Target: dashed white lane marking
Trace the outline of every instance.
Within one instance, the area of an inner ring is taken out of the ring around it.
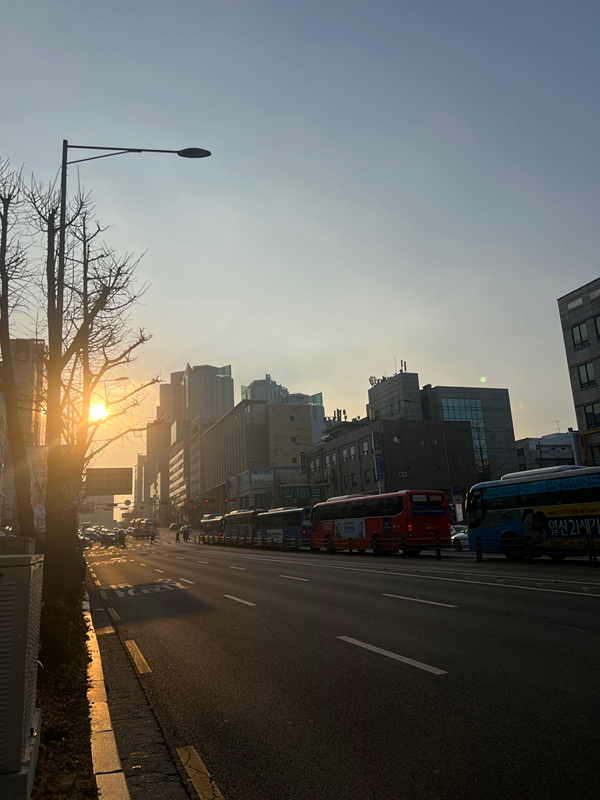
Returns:
[[[116,610],[112,608],[108,608],[108,611],[113,621],[120,621],[121,619],[119,615],[116,611]]]
[[[108,598],[108,597],[105,591],[100,591],[100,595],[103,600],[107,600]]]
[[[185,560],[185,558],[183,557],[178,557],[180,556],[176,557],[179,560]]]
[[[134,563],[134,560],[133,559],[129,559],[131,563]]]
[[[141,562],[140,561],[140,566],[146,567],[146,564],[145,564]]]
[[[225,594],[224,597],[228,598],[243,604],[250,606],[255,606],[256,604],[250,602],[231,595]]]
[[[183,578],[180,577],[179,580],[191,585],[194,585],[194,582],[190,580]]]
[[[293,580],[307,582],[312,582],[308,579],[293,576],[285,575],[281,574],[283,575],[279,575],[279,577],[285,578]]]
[[[247,569],[242,567],[233,566],[229,566],[229,568],[243,571],[247,571]]]
[[[197,563],[205,564],[209,564],[211,562],[203,561],[198,560]]]
[[[449,604],[430,601],[414,598],[404,596],[400,596],[393,594],[389,594],[385,593],[381,596],[387,597],[405,600],[408,601],[427,604],[449,608],[456,608],[459,606]]]
[[[346,636],[339,636],[337,638],[360,647],[420,669],[435,675],[443,675],[448,672],[423,663],[377,647]]]
[[[100,587],[101,586],[101,582],[97,580],[94,581],[94,582],[97,587]]]
[[[160,573],[164,574],[165,571],[160,569],[156,569],[154,570]]]

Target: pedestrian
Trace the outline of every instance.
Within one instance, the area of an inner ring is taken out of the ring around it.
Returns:
[[[175,542],[180,542],[180,533],[178,529],[176,532]]]
[[[154,542],[155,544],[156,535],[156,531],[153,529],[151,532],[151,536],[150,536],[152,545]]]

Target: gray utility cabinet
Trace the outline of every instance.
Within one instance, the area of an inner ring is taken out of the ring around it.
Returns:
[[[26,800],[30,795],[39,751],[40,713],[36,706],[37,667],[39,647],[40,618],[42,601],[43,555],[0,555],[0,797],[4,800]]]

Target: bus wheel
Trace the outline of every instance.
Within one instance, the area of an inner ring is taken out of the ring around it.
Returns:
[[[371,540],[371,546],[374,557],[378,557],[382,555],[382,545],[379,536],[374,535]]]
[[[332,555],[334,554],[334,549],[332,545],[331,538],[328,536],[326,536],[324,541],[325,549],[327,553],[327,554]]]

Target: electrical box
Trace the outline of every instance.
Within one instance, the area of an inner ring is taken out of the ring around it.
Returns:
[[[4,798],[29,798],[37,761],[40,715],[36,705],[37,671],[44,557],[40,555],[0,555],[0,796]]]

